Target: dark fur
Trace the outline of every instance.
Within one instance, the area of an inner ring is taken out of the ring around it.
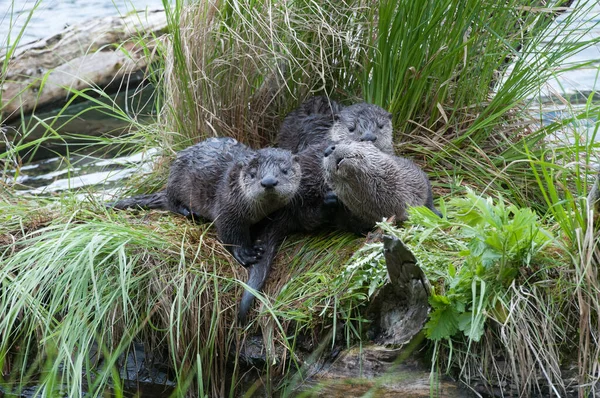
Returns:
[[[323,153],[327,143],[321,145],[313,145],[298,153],[299,162],[303,171],[299,189],[290,203],[278,211],[265,218],[257,227],[253,235],[264,244],[265,251],[263,257],[256,263],[249,268],[248,285],[257,291],[261,290],[268,275],[274,258],[278,248],[282,242],[289,234],[297,232],[309,232],[332,228],[349,231],[356,233],[367,233],[375,224],[368,224],[352,216],[344,206],[332,206],[325,203],[325,197],[329,191],[323,175],[322,164]],[[243,294],[238,313],[239,322],[244,323],[248,312],[254,300],[254,294],[247,290]]]
[[[410,206],[425,206],[440,215],[433,205],[432,190],[427,176],[415,163],[408,159],[383,153],[369,142],[348,142],[337,144],[323,160],[324,175],[327,182],[336,193],[340,201],[357,217],[367,224],[371,224],[380,221],[384,218],[395,216],[397,221],[403,221],[407,219],[406,209]]]
[[[296,109],[291,112],[284,118],[279,131],[277,139],[277,145],[281,148],[290,150],[294,153],[301,151],[312,145],[320,145],[327,137],[331,128],[339,116],[342,106],[336,102],[323,96],[315,96],[309,98],[305,101]]]
[[[394,154],[393,150],[391,114],[375,104],[361,103],[343,107],[334,101],[322,96],[317,96],[308,99],[286,117],[281,125],[277,140],[279,147],[291,150],[294,153],[299,152],[312,145],[320,145],[325,141],[371,141],[385,153]]]
[[[309,232],[331,227],[360,234],[372,229],[375,223],[357,218],[343,205],[338,203],[336,195],[329,187],[325,180],[322,165],[323,153],[333,140],[350,141],[368,141],[385,152],[393,154],[391,114],[376,105],[360,103],[345,108],[326,97],[311,97],[284,119],[278,137],[278,146],[298,153],[303,172],[299,190],[292,201],[288,205],[265,220],[265,225],[256,235],[264,245],[265,251],[263,258],[249,269],[248,285],[257,291],[261,290],[268,275],[278,247],[286,236],[295,232]],[[240,322],[244,322],[255,296],[247,290],[243,294],[238,314]]]
[[[165,190],[151,194],[139,195],[129,198],[123,199],[113,203],[108,203],[107,206],[119,209],[133,208],[152,209],[166,209],[166,201]]]
[[[250,226],[258,222],[267,215],[285,206],[297,191],[301,176],[298,159],[288,151],[276,148],[266,148],[255,151],[231,138],[211,138],[181,151],[171,166],[166,190],[154,194],[154,202],[148,194],[113,203],[114,208],[143,207],[149,203],[191,218],[214,221],[219,239],[238,261],[244,266],[249,266],[259,259],[262,249],[255,247],[250,236]],[[270,184],[277,180],[277,185],[264,188],[265,182]]]

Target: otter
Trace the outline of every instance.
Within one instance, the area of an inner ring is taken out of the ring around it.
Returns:
[[[250,227],[272,212],[284,207],[294,196],[299,187],[302,174],[298,157],[289,151],[277,148],[268,148],[253,150],[232,138],[211,138],[178,152],[176,159],[171,166],[166,189],[154,194],[138,196],[113,203],[112,207],[119,209],[131,207],[144,207],[166,209],[192,219],[214,221],[219,239],[238,262],[246,268],[260,259],[263,250],[260,245],[255,245],[250,234]]]
[[[261,290],[269,272],[278,247],[287,235],[297,232],[310,232],[330,228],[352,232],[358,234],[363,234],[375,227],[375,222],[358,218],[345,206],[339,202],[336,193],[328,186],[323,173],[323,154],[334,140],[370,142],[381,151],[393,155],[393,148],[391,114],[376,105],[364,103],[344,107],[325,97],[310,97],[300,107],[293,111],[284,119],[278,137],[278,146],[298,154],[303,172],[299,190],[287,206],[265,219],[259,232],[253,234],[262,245],[265,251],[261,259],[249,268],[248,286],[257,291]],[[245,289],[238,310],[238,319],[243,325],[254,298],[254,294]]]
[[[408,159],[384,153],[369,142],[344,142],[333,145],[326,149],[323,160],[323,165],[325,180],[335,192],[340,201],[346,206],[353,215],[368,224],[373,224],[387,217],[395,216],[397,221],[404,221],[408,219],[406,209],[410,206],[425,206],[441,217],[441,214],[434,208],[431,186],[426,174],[413,162]]]
[[[278,147],[290,150],[294,153],[299,152],[311,145],[319,144],[328,137],[329,131],[339,116],[342,106],[333,100],[323,96],[315,96],[307,99],[297,108],[288,114],[283,120],[276,140]]]
[[[349,106],[343,107],[334,101],[322,96],[316,96],[308,99],[296,109],[286,116],[280,128],[277,139],[278,146],[296,153],[301,151],[312,145],[319,145],[325,141],[338,141],[342,140],[355,141],[370,141],[383,152],[394,155],[393,142],[392,114],[376,105],[363,102]]]
[[[261,290],[268,276],[273,261],[279,246],[288,235],[299,232],[312,232],[327,229],[334,229],[347,231],[359,234],[364,234],[374,227],[375,223],[369,224],[351,214],[343,204],[331,205],[324,200],[330,191],[324,177],[322,165],[323,154],[329,145],[328,141],[318,145],[311,145],[297,154],[302,171],[302,175],[298,191],[286,206],[264,218],[261,223],[254,226],[252,234],[265,250],[262,257],[249,268],[248,286],[257,291]],[[238,310],[238,319],[241,324],[245,323],[248,312],[254,300],[254,294],[245,289]]]

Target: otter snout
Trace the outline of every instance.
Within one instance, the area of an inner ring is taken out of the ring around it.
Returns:
[[[360,138],[361,143],[362,142],[367,141],[374,142],[377,140],[377,136],[370,131],[366,131]]]
[[[279,182],[278,179],[272,176],[265,176],[261,181],[261,186],[267,189],[269,189],[273,188],[278,185]]]
[[[331,146],[327,147],[324,153],[324,157],[327,157],[332,154],[335,149],[335,145],[329,145]]]

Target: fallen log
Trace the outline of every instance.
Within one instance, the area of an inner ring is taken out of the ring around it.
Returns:
[[[470,395],[461,386],[448,378],[440,378],[435,386],[431,386],[430,367],[425,364],[417,350],[425,337],[421,331],[429,313],[428,299],[430,292],[430,285],[412,253],[399,239],[391,236],[384,236],[384,255],[390,281],[378,291],[369,304],[367,315],[371,322],[369,337],[374,344],[342,351],[333,361],[325,365],[311,376],[308,388],[312,385],[318,385],[319,396],[344,396],[370,393],[385,397],[401,396],[422,397],[430,396],[432,387],[445,397],[462,397]]]
[[[67,99],[71,89],[80,90],[89,87],[98,87],[103,88],[109,85],[126,83],[132,74],[145,69],[150,61],[145,50],[153,51],[156,42],[147,38],[142,46],[136,38],[157,36],[163,33],[167,27],[166,15],[163,9],[130,13],[126,16],[110,17],[92,20],[80,25],[73,25],[56,35],[24,45],[18,48],[9,61],[7,71],[0,89],[1,96],[0,120],[5,122],[24,113],[30,113],[38,107]]]

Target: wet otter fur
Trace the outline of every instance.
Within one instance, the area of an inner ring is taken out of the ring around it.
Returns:
[[[323,96],[317,96],[309,98],[296,109],[288,114],[283,121],[278,134],[277,142],[279,147],[290,150],[294,153],[301,151],[312,145],[320,145],[325,141],[338,141],[342,140],[355,141],[371,141],[385,153],[394,154],[393,141],[392,114],[376,105],[363,102],[344,107],[334,101]]]
[[[362,220],[352,214],[348,208],[338,202],[336,195],[327,184],[323,171],[323,152],[331,145],[332,140],[355,141],[367,141],[382,151],[393,155],[393,148],[391,114],[376,105],[364,103],[343,107],[334,101],[322,96],[309,98],[283,120],[278,137],[278,145],[297,154],[303,171],[299,190],[289,204],[265,219],[259,232],[253,233],[264,246],[265,252],[262,258],[249,268],[249,276],[247,284],[256,291],[261,290],[266,280],[278,247],[287,235],[297,232],[309,232],[332,228],[362,234],[368,232],[376,224],[370,220]],[[254,299],[254,294],[245,289],[238,310],[238,319],[243,325]]]
[[[276,148],[266,148],[255,151],[231,138],[211,138],[178,152],[176,159],[171,166],[166,190],[150,195],[142,195],[113,203],[112,207],[121,209],[131,207],[145,207],[160,208],[181,214],[191,219],[214,221],[218,237],[239,263],[247,267],[259,260],[262,253],[262,248],[255,246],[250,234],[250,227],[271,213],[283,207],[291,200],[298,189],[302,174],[297,156],[293,155],[288,151]]]
[[[336,229],[361,234],[367,233],[375,224],[369,224],[355,217],[342,205],[331,205],[326,203],[325,198],[330,190],[324,178],[322,166],[323,153],[329,144],[324,142],[320,145],[312,145],[297,154],[302,170],[302,177],[298,191],[287,205],[267,217],[253,228],[253,236],[262,243],[265,251],[261,259],[249,268],[249,275],[247,284],[256,291],[260,291],[265,283],[278,248],[285,238],[292,233],[320,231],[326,229]],[[245,289],[238,310],[238,320],[244,325],[249,310],[254,300],[254,294]]]
[[[438,215],[442,215],[434,208],[431,187],[426,174],[413,162],[408,159],[383,153],[370,142],[343,142],[330,147],[326,151],[323,160],[324,175],[327,182],[335,192],[338,198],[354,216],[368,224],[373,224],[384,219],[395,215],[397,221],[404,221],[408,219],[406,209],[410,206],[426,206]]]

